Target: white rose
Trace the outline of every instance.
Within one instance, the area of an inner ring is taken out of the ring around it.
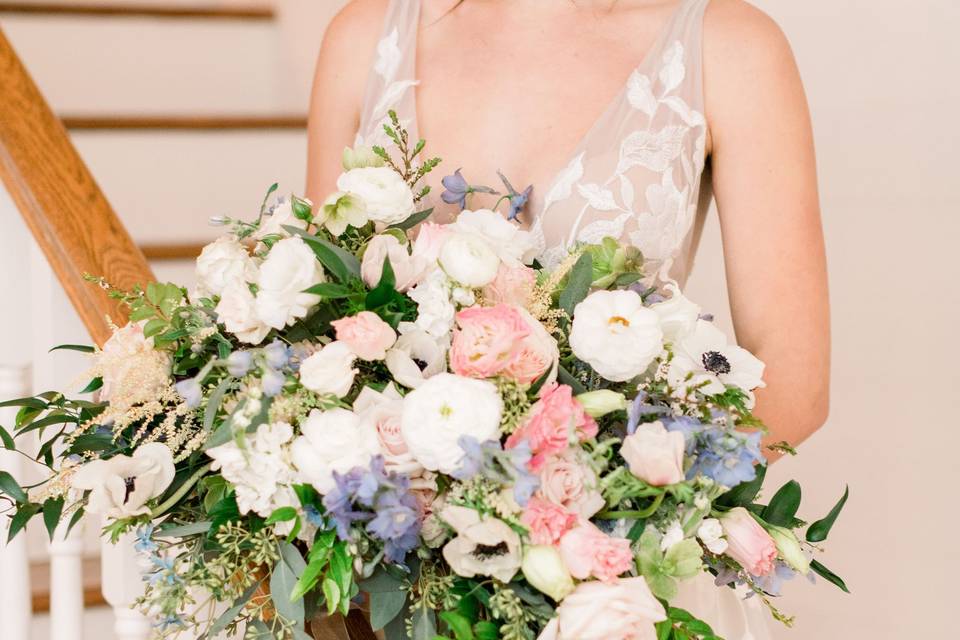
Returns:
[[[240,341],[253,345],[260,344],[269,332],[271,328],[261,321],[256,308],[256,300],[247,283],[238,280],[228,283],[221,293],[221,297],[215,309],[217,316],[217,321],[225,326],[226,330],[236,336]]]
[[[417,303],[418,309],[416,325],[430,335],[436,338],[443,339],[448,336],[454,324],[456,309],[451,300],[451,287],[449,281],[443,271],[439,269],[432,269],[419,284],[408,292],[408,296]]]
[[[701,523],[697,531],[697,536],[711,553],[718,555],[722,554],[728,549],[728,544],[723,535],[723,530],[721,524],[717,518],[706,518]]]
[[[305,290],[325,280],[321,266],[314,253],[300,237],[292,237],[281,240],[274,244],[261,266],[257,281],[259,288],[257,295],[257,314],[264,324],[280,330],[297,319],[305,317],[313,306],[321,300],[319,295],[304,293]]]
[[[401,334],[396,343],[386,354],[385,363],[391,375],[397,383],[409,388],[417,388],[428,378],[446,370],[446,360],[447,346],[440,340],[433,337],[412,323],[401,323],[398,328]]]
[[[75,490],[90,491],[86,507],[87,512],[117,519],[149,514],[151,509],[145,505],[149,501],[160,496],[172,483],[175,473],[172,453],[168,447],[161,443],[153,442],[138,447],[132,456],[120,455],[104,460],[94,460],[79,467],[71,477],[71,485]]]
[[[356,357],[347,344],[339,341],[334,341],[308,357],[300,364],[299,375],[301,384],[308,389],[319,394],[331,394],[340,399],[348,394],[353,384],[354,377],[358,371],[353,365]]]
[[[405,397],[401,425],[403,436],[412,454],[426,469],[448,474],[456,470],[465,454],[458,441],[463,436],[469,436],[480,442],[498,438],[502,407],[502,401],[495,385],[490,382],[462,377],[447,373],[440,373],[428,379]]]
[[[344,474],[357,467],[368,468],[372,458],[380,453],[376,431],[368,424],[364,424],[356,414],[345,409],[338,408],[328,411],[313,410],[301,425],[301,436],[295,439],[291,446],[292,461],[302,478],[323,495],[334,489],[334,485],[333,472]]]
[[[515,264],[519,263],[528,264],[536,257],[537,247],[531,232],[522,229],[516,224],[509,221],[500,213],[486,209],[481,210],[461,212],[454,223],[449,226],[456,231],[471,233],[478,235],[488,242],[505,262]]]
[[[293,211],[292,198],[281,198],[268,213],[264,215],[257,230],[252,237],[258,240],[268,236],[280,236],[285,238],[291,235],[282,227],[291,226],[306,230],[308,222],[296,217]],[[307,204],[313,204],[306,200]]]
[[[674,288],[672,297],[662,302],[652,305],[651,309],[659,316],[661,328],[667,341],[674,342],[691,334],[695,329],[701,310],[700,306],[694,303],[684,296]]]
[[[196,294],[201,297],[220,295],[226,286],[233,282],[247,283],[255,281],[257,274],[256,264],[244,246],[234,236],[224,236],[205,246],[197,259],[195,272],[197,284]]]
[[[591,365],[598,374],[610,381],[619,382],[627,381],[644,372],[663,347],[663,335],[657,314],[643,306],[641,298],[637,293],[628,290],[604,291],[593,292],[575,308],[572,329],[569,338],[571,349],[578,358]]]
[[[467,287],[474,288],[484,287],[495,279],[501,262],[499,257],[489,243],[478,235],[466,233],[455,233],[447,239],[440,251],[439,264],[449,277],[456,282]]]
[[[415,210],[414,196],[410,188],[397,172],[387,167],[364,167],[353,169],[342,174],[337,181],[338,190],[355,195],[362,199],[367,217],[372,221],[386,225],[397,224],[407,219]]]

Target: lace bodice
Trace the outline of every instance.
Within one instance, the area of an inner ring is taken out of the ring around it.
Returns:
[[[543,196],[532,201],[532,232],[538,243],[541,263],[548,267],[556,264],[577,241],[594,242],[611,235],[640,248],[648,262],[648,272],[683,284],[690,270],[710,194],[708,180],[702,180],[705,161],[706,123],[703,113],[702,56],[702,18],[708,0],[682,0],[657,41],[625,82],[625,86],[581,141],[570,160],[556,163],[564,167],[547,188],[535,184],[535,193]],[[420,9],[420,0],[391,0],[367,88],[357,143],[390,145],[382,130],[391,109],[397,112],[402,124],[416,137],[415,62]]]

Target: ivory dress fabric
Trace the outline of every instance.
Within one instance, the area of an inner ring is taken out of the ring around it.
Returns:
[[[621,91],[581,141],[570,159],[557,159],[558,174],[546,190],[536,185],[528,210],[532,215],[531,230],[539,245],[539,262],[549,269],[566,255],[567,248],[578,241],[595,242],[609,235],[638,246],[647,261],[647,272],[682,286],[689,274],[710,198],[709,179],[704,179],[706,131],[702,74],[702,31],[704,11],[709,0],[681,0],[652,48],[630,75]],[[420,18],[420,0],[391,0],[366,91],[356,144],[391,146],[382,129],[393,109],[413,140],[417,139],[416,91],[416,47]],[[767,613],[757,599],[744,599],[744,592],[714,586],[709,573],[687,582],[674,605],[690,609],[713,626],[724,640],[768,640]]]

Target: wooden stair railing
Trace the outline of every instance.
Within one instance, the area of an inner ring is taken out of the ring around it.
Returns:
[[[102,290],[83,279],[85,274],[103,276],[114,286],[127,289],[154,279],[144,256],[120,221],[73,146],[66,130],[47,104],[5,36],[0,29],[0,177],[94,341],[101,345],[110,335],[109,318],[119,325],[125,321],[125,311]]]

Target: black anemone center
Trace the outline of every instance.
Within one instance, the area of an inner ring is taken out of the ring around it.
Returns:
[[[728,374],[731,370],[731,366],[728,359],[722,354],[716,351],[711,351],[703,354],[702,359],[703,365],[706,370],[715,374]]]
[[[428,364],[426,361],[414,358],[413,361],[418,368],[422,371],[423,371],[427,368]]]
[[[124,479],[125,487],[125,493],[124,502],[127,502],[131,494],[135,489],[136,478],[132,477],[128,477]]]
[[[481,560],[486,560],[504,555],[509,551],[508,545],[504,542],[500,542],[499,544],[491,546],[489,545],[477,545],[472,553],[476,557]]]

